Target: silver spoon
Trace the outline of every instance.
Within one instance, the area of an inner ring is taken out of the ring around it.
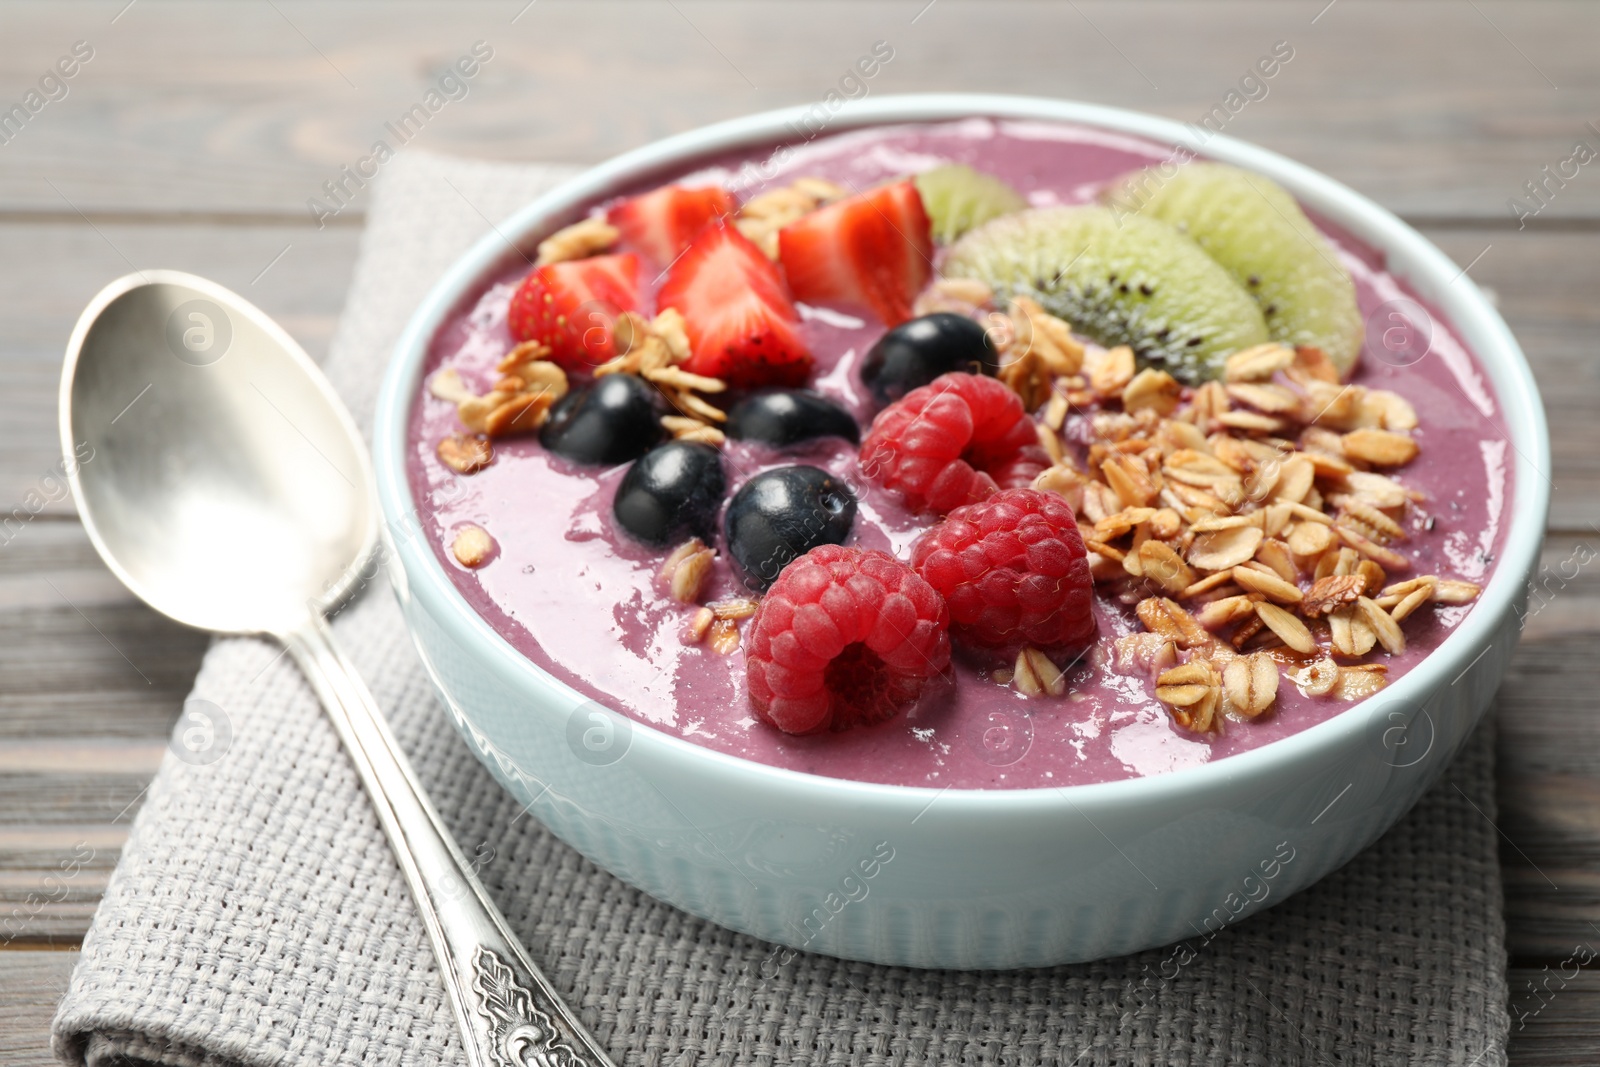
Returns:
[[[372,696],[335,644],[323,613],[345,597],[377,556],[378,516],[368,457],[353,421],[319,370],[298,345],[259,309],[222,287],[192,275],[153,269],[120,278],[97,295],[80,318],[69,342],[60,394],[61,439],[78,512],[97,551],[117,577],[154,609],[184,624],[221,633],[271,635],[285,644],[319,696],[363,782],[423,916],[473,1067],[611,1064],[521,947],[423,792]]]

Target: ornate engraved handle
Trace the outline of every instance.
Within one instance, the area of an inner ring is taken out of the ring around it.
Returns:
[[[325,621],[319,616],[281,636],[320,697],[367,790],[407,880],[431,940],[446,989],[456,1013],[469,1063],[474,1067],[613,1067],[609,1060],[518,943],[424,793],[370,693],[336,647]]]

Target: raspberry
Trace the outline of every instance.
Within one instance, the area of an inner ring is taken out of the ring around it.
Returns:
[[[994,378],[958,372],[946,374],[904,396],[877,416],[859,452],[864,475],[885,487],[899,492],[913,510],[943,512],[987,498],[999,489],[1027,486],[1050,462],[1039,443],[1036,429],[1015,392]]]
[[[1097,626],[1092,607],[1092,582],[1084,544],[1069,503],[1056,494],[1027,488],[1004,490],[981,502],[955,509],[943,522],[924,533],[912,547],[912,567],[946,599],[954,635],[968,645],[991,648],[1030,646],[1075,654],[1094,638]]]
[[[745,655],[750,699],[758,718],[790,734],[802,734],[885,721],[918,697],[928,679],[943,674],[949,665],[948,617],[942,598],[907,565],[880,551],[823,544],[787,565],[763,598],[748,631]]]

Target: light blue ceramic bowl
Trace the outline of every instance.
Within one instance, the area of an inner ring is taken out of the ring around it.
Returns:
[[[375,468],[390,537],[391,573],[417,646],[464,737],[504,785],[565,841],[624,880],[684,910],[784,946],[887,964],[959,968],[1039,966],[1114,956],[1191,937],[1278,902],[1343,864],[1390,827],[1433,782],[1480,720],[1517,642],[1524,590],[1537,562],[1548,506],[1549,447],[1543,409],[1526,361],[1502,319],[1455,263],[1395,216],[1344,186],[1276,154],[1218,135],[1202,154],[1271,175],[1316,212],[1388,255],[1388,267],[1447,317],[1478,357],[1499,399],[1516,453],[1515,498],[1503,552],[1476,608],[1424,662],[1372,699],[1290,738],[1204,766],[1148,778],[1052,789],[963,791],[864,784],[780,770],[714,752],[604,711],[526,660],[467,605],[420,536],[405,471],[407,422],[429,341],[455,306],[507,263],[506,237],[526,251],[586,205],[646,176],[669,173],[706,154],[780,143],[803,112],[793,108],[726,122],[657,142],[600,165],[532,203],[480,242],[446,273],[412,317],[385,376],[374,428]],[[834,119],[829,132],[867,125],[982,115],[1067,121],[1118,130],[1174,145],[1192,142],[1180,123],[1120,110],[1038,98],[928,94],[857,101]],[[770,967],[787,958],[775,947]]]

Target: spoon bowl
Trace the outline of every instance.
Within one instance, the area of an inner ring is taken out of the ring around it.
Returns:
[[[61,399],[61,431],[83,522],[97,549],[121,580],[154,608],[188,625],[221,632],[282,634],[310,613],[320,613],[348,593],[377,541],[377,520],[369,463],[355,425],[308,355],[270,318],[216,284],[178,272],[151,270],[128,276],[106,288],[84,314],[70,344]]]

